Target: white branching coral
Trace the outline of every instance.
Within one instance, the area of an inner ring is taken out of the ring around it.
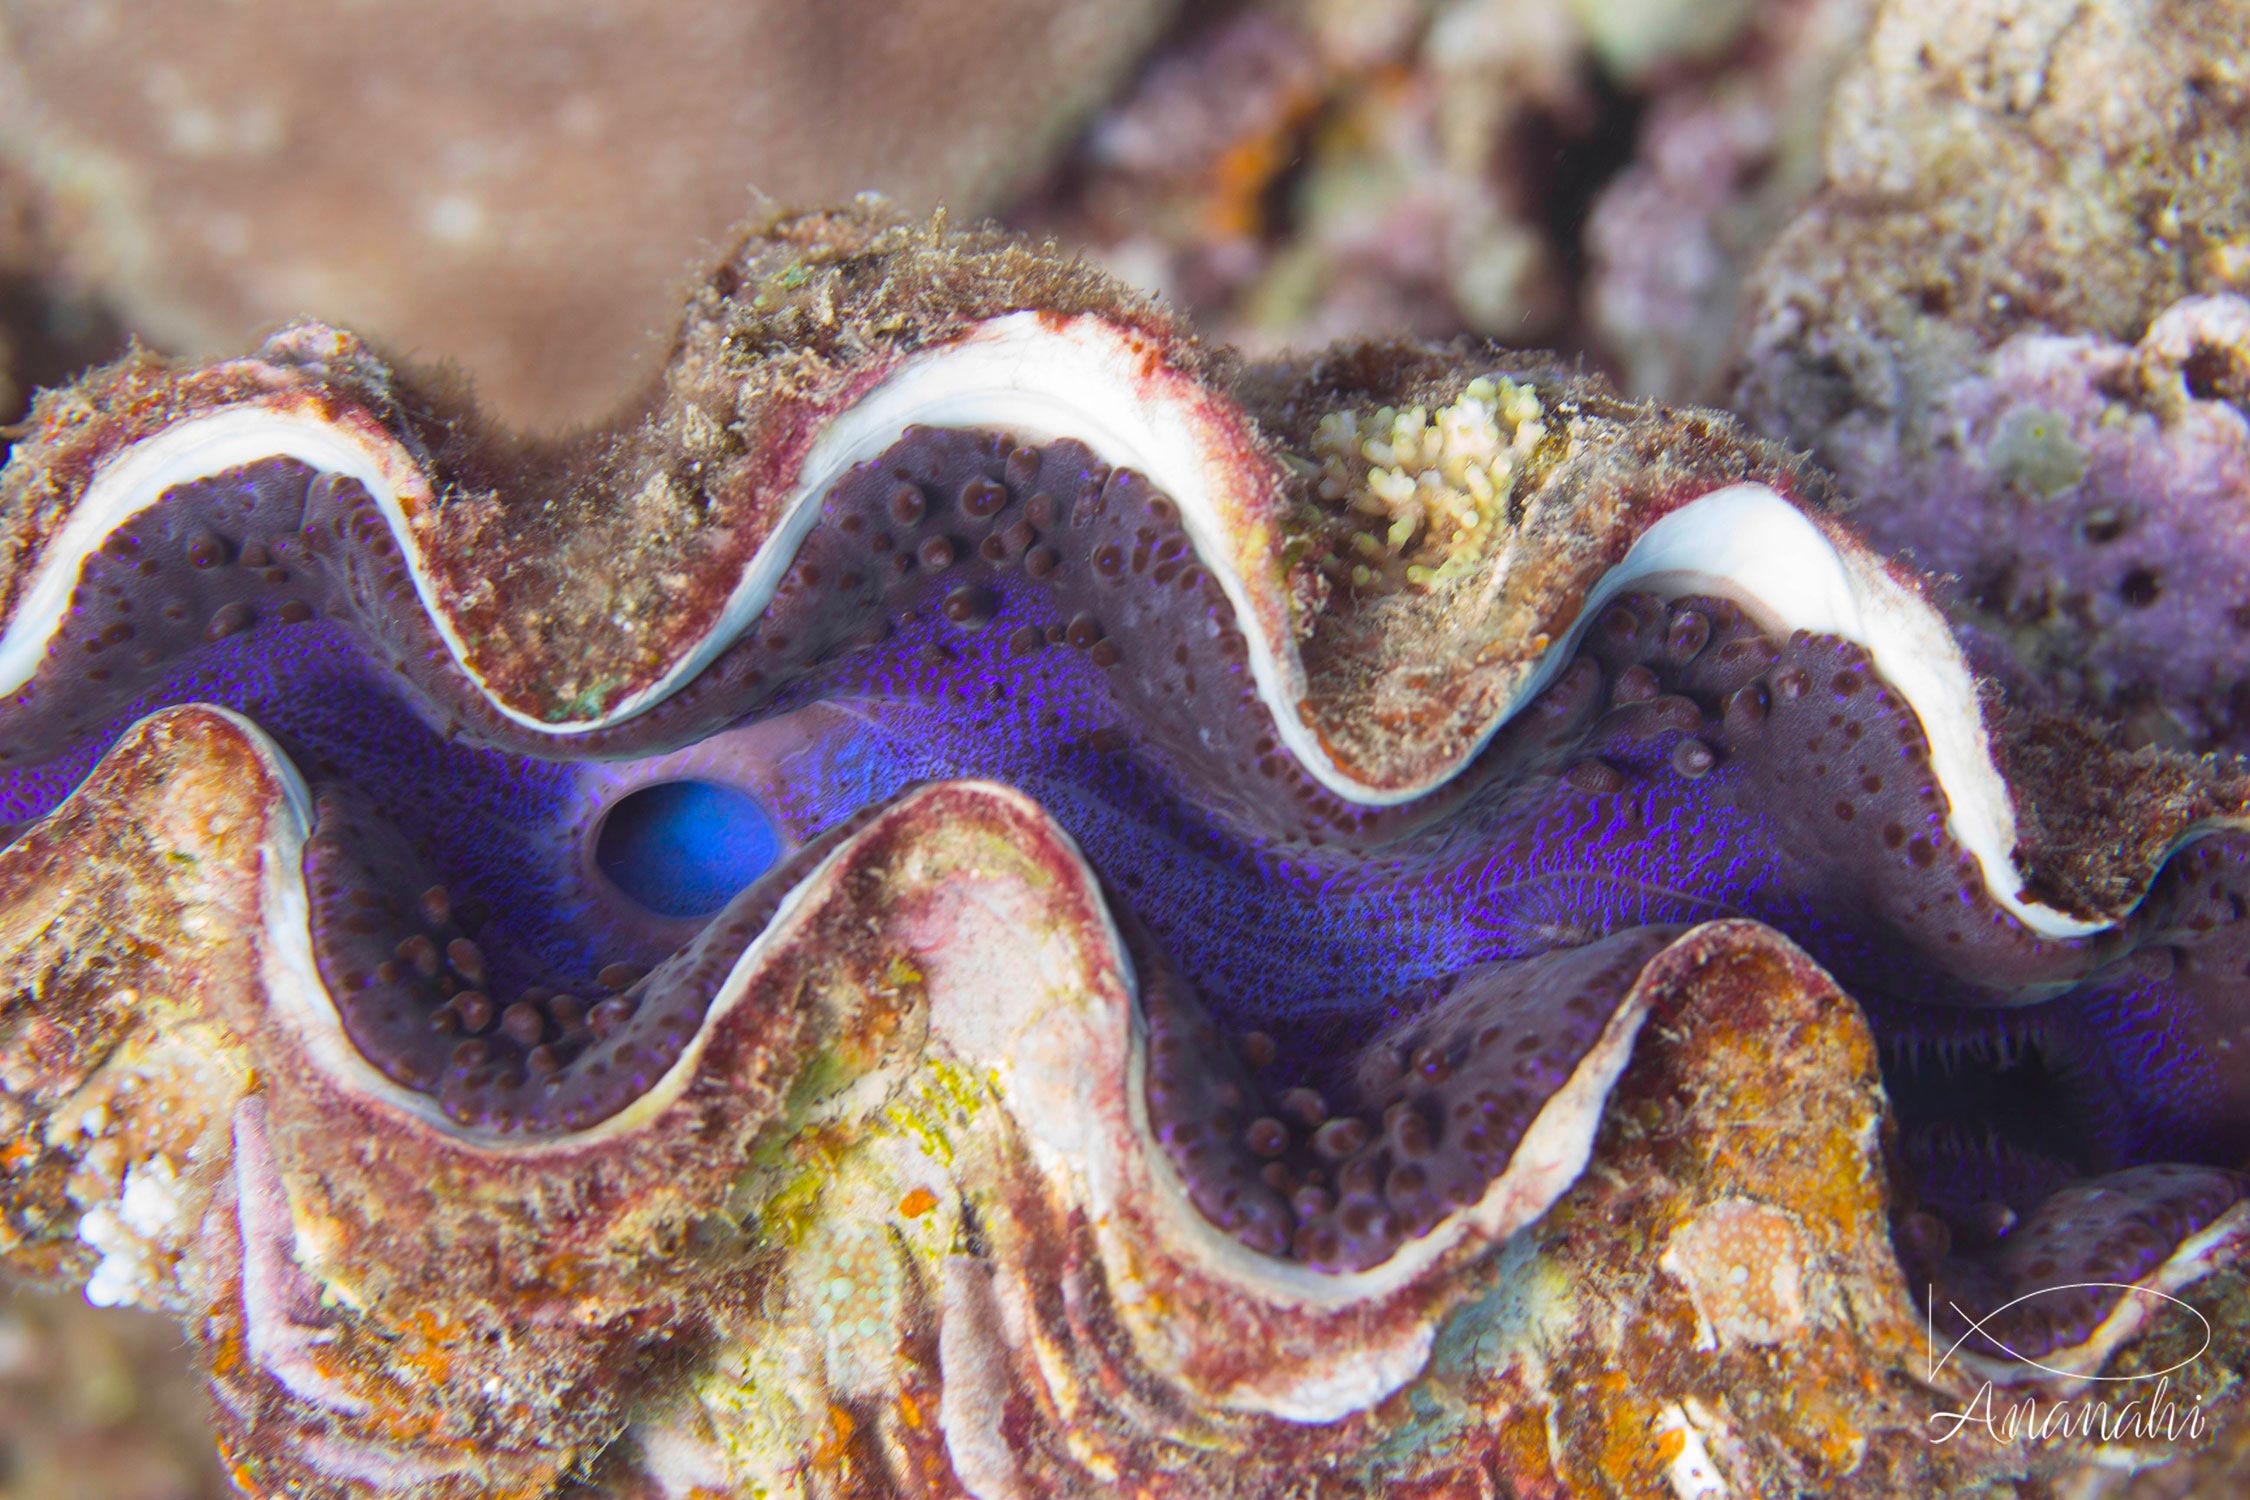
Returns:
[[[1431,413],[1425,406],[1381,407],[1369,417],[1343,410],[1323,417],[1313,438],[1321,494],[1378,523],[1351,536],[1351,582],[1361,588],[1402,572],[1407,584],[1429,590],[1471,573],[1502,542],[1509,528],[1509,504],[1526,464],[1550,431],[1534,388],[1501,375],[1471,380],[1455,400]]]
[[[95,1306],[157,1306],[169,1264],[182,1247],[188,1228],[185,1190],[170,1161],[159,1154],[128,1169],[117,1201],[98,1203],[88,1208],[79,1221],[78,1236],[102,1256],[87,1282],[84,1296]]]

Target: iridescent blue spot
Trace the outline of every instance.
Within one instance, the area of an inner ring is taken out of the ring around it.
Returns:
[[[595,863],[621,892],[653,912],[673,918],[710,915],[774,863],[781,849],[774,825],[757,802],[739,790],[706,782],[676,781],[640,788],[620,800],[607,815],[596,840]]]

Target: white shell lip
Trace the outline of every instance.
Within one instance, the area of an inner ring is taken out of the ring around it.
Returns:
[[[2250,1201],[2235,1204],[2176,1248],[2159,1266],[2132,1283],[2108,1283],[2124,1292],[2098,1325],[2078,1345],[2041,1355],[2037,1360],[2009,1360],[1959,1346],[1959,1362],[1978,1377],[1998,1384],[2051,1386],[2066,1392],[2082,1388],[2096,1380],[2112,1355],[2158,1316],[2163,1304],[2182,1302],[2175,1295],[2217,1270],[2236,1263],[2250,1237]]]
[[[1383,1261],[1360,1271],[1332,1272],[1258,1252],[1214,1228],[1194,1206],[1186,1180],[1158,1142],[1146,1101],[1147,1054],[1139,1009],[1127,1068],[1126,1097],[1133,1136],[1148,1161],[1149,1211],[1177,1253],[1204,1276],[1269,1306],[1332,1313],[1408,1295],[1467,1247],[1504,1243],[1540,1217],[1583,1175],[1610,1098],[1651,1007],[1651,986],[1637,979],[1562,1085],[1541,1106],[1501,1172],[1474,1202],[1447,1214],[1428,1233],[1402,1243]],[[1278,1365],[1245,1377],[1223,1395],[1223,1404],[1304,1424],[1328,1423],[1368,1408],[1405,1384],[1424,1368],[1437,1332],[1436,1320],[1417,1320],[1403,1336],[1370,1342],[1350,1361],[1314,1375],[1297,1364]]]
[[[1137,469],[1175,503],[1195,549],[1243,625],[1253,677],[1281,741],[1324,789],[1357,806],[1388,807],[1412,801],[1442,782],[1449,771],[1406,786],[1372,787],[1339,766],[1304,719],[1302,663],[1274,646],[1289,639],[1284,581],[1272,566],[1246,574],[1243,557],[1271,558],[1271,548],[1232,548],[1229,540],[1267,532],[1276,476],[1246,415],[1154,358],[1146,337],[1090,313],[1063,320],[1028,312],[995,317],[954,341],[910,355],[826,424],[812,442],[771,534],[745,568],[710,630],[655,681],[592,718],[550,723],[502,700],[470,662],[465,644],[441,611],[429,614],[454,662],[504,717],[560,739],[599,731],[641,714],[681,688],[756,622],[818,516],[822,495],[852,467],[881,453],[911,425],[994,427],[1035,442],[1077,439],[1108,465]],[[2015,807],[1997,767],[1969,667],[1938,612],[1869,556],[1840,548],[1794,504],[1766,485],[1738,482],[1687,502],[1649,527],[1589,594],[1576,627],[1551,647],[1515,698],[1524,703],[1562,664],[1602,604],[1626,588],[1727,593],[1780,627],[1833,634],[1859,643],[1920,719],[1949,808],[1949,832],[1976,859],[1991,897],[2037,935],[2067,940],[2109,928],[2026,897],[2015,851]],[[409,510],[427,511],[430,483],[405,446],[369,422],[340,424],[300,404],[248,401],[182,419],[131,446],[98,468],[67,523],[44,551],[28,589],[0,636],[0,696],[31,679],[65,613],[84,559],[108,534],[174,487],[265,458],[286,457],[359,481],[390,524],[418,596],[428,606],[435,590]],[[1498,718],[1468,754],[1499,730]]]
[[[1206,1282],[1264,1307],[1337,1312],[1410,1294],[1470,1243],[1499,1243],[1539,1217],[1584,1172],[1609,1097],[1628,1062],[1651,1001],[1646,982],[1634,986],[1564,1083],[1542,1106],[1502,1173],[1479,1198],[1371,1268],[1331,1273],[1250,1250],[1203,1218],[1147,1116],[1145,1026],[1137,1004],[1122,1000],[1123,1110],[1127,1129],[1096,1152],[1126,1159],[1072,1161],[1068,1169],[1104,1235],[1114,1234],[1127,1192],[1146,1193],[1142,1208],[1159,1227],[1172,1254]],[[572,1153],[643,1130],[680,1100],[701,1071],[710,1039],[728,1015],[749,1001],[767,954],[793,940],[807,910],[828,892],[831,869],[853,858],[880,823],[842,841],[791,888],[764,929],[738,954],[687,1047],[650,1089],[618,1113],[584,1130],[529,1137],[462,1127],[445,1116],[434,1097],[407,1089],[382,1075],[351,1044],[315,964],[301,858],[309,822],[307,792],[286,755],[243,717],[218,709],[254,745],[283,794],[261,863],[262,979],[269,1003],[311,1060],[331,1081],[460,1146],[503,1159],[532,1160],[549,1153]],[[1397,1333],[1368,1346],[1356,1363],[1315,1372],[1289,1361],[1222,1393],[1227,1406],[1299,1423],[1329,1423],[1364,1409],[1410,1381],[1426,1364],[1437,1322],[1419,1317]],[[1082,905],[1092,922],[1088,935],[1127,998],[1137,989],[1130,956],[1076,842],[1032,800],[1000,782],[956,781],[926,785],[896,800],[884,820],[913,816],[918,804],[968,793],[987,797],[1036,821],[1076,869],[1080,889],[1063,904]],[[1018,1126],[1037,1136],[1038,1122],[1024,1119]]]
[[[768,953],[789,940],[807,903],[827,888],[830,869],[853,853],[863,835],[841,841],[784,893],[768,923],[735,957],[693,1038],[652,1086],[614,1114],[580,1130],[513,1133],[460,1125],[445,1114],[436,1096],[404,1087],[381,1072],[350,1042],[334,999],[320,975],[312,939],[309,898],[303,873],[303,850],[312,827],[311,794],[290,758],[254,723],[231,711],[211,708],[234,724],[257,750],[282,794],[261,860],[261,983],[272,1012],[286,1025],[319,1071],[349,1094],[375,1102],[432,1133],[488,1155],[522,1159],[573,1151],[638,1132],[680,1100],[696,1077],[716,1023],[743,1002]],[[910,793],[893,806],[894,812],[951,784],[942,783]]]
[[[1129,953],[1078,845],[1034,800],[1000,782],[956,781],[929,784],[898,798],[879,821],[845,839],[800,878],[762,931],[738,953],[693,1039],[653,1087],[625,1109],[588,1129],[531,1137],[465,1128],[446,1118],[435,1099],[390,1081],[353,1047],[315,961],[302,859],[312,817],[308,790],[286,754],[248,718],[208,705],[184,705],[158,712],[209,714],[228,723],[257,757],[274,791],[258,855],[258,979],[270,1021],[328,1086],[386,1114],[398,1126],[496,1160],[536,1166],[542,1155],[575,1155],[656,1125],[703,1073],[710,1040],[729,1016],[752,1002],[769,953],[798,939],[809,914],[834,892],[828,873],[928,803],[966,796],[987,799],[1012,820],[1034,822],[1072,872],[1054,907],[1076,927],[1088,983],[1072,1002],[1027,986],[1041,1015],[1052,1014],[1064,1028],[1091,1020],[1102,1032],[1093,1062],[1105,1074],[1087,1107],[1123,1127],[1094,1126],[1094,1146],[1050,1173],[1087,1212],[1114,1275],[1131,1280],[1144,1257],[1115,1243],[1122,1225],[1144,1217],[1185,1276],[1214,1292],[1263,1309],[1336,1313],[1410,1297],[1476,1245],[1504,1240],[1545,1211],[1584,1170],[1606,1105],[1649,1009],[1649,986],[1637,984],[1521,1140],[1508,1169],[1473,1203],[1367,1271],[1328,1273],[1252,1251],[1203,1218],[1147,1118],[1146,1041]],[[1215,1394],[1226,1407],[1301,1423],[1330,1423],[1370,1406],[1411,1380],[1426,1363],[1439,1320],[1411,1311],[1344,1365],[1293,1357]],[[237,1177],[277,1178],[263,1132],[264,1101],[254,1092],[236,1114]],[[956,984],[944,1004],[982,1003],[972,985]],[[1043,1143],[1042,1118],[1019,1117],[1016,1128]],[[336,1393],[322,1389],[298,1394],[335,1406]],[[1036,1018],[1017,1014],[1002,1023],[1011,1032]],[[253,1276],[249,1296],[272,1300]]]

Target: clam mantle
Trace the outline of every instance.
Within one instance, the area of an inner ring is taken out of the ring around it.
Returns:
[[[2246,845],[2237,772],[2113,750],[2087,729],[1988,702],[1923,588],[1829,517],[1819,476],[1716,415],[1622,402],[1588,379],[1497,349],[1361,346],[1247,367],[1086,270],[1000,236],[895,222],[866,207],[754,224],[694,299],[661,386],[612,429],[544,445],[489,430],[462,396],[315,324],[286,330],[250,359],[189,369],[137,356],[43,397],[0,482],[13,559],[0,585],[1,1247],[15,1264],[189,1320],[239,1482],[257,1494],[851,1491],[1063,1495],[1123,1475],[1150,1492],[1276,1494],[1316,1471],[1374,1493],[1476,1472],[1573,1493],[1701,1474],[1849,1482],[1913,1452],[1914,1417],[1872,1390],[1914,1344],[1916,1288],[1977,1373],[2067,1387],[2141,1335],[2152,1306],[2235,1260],[2244,1221]],[[1782,1437],[1697,1393],[1744,1352],[1786,1342],[1829,1391],[1831,1426]],[[1724,1127],[1751,1101],[1804,1122],[1746,1174]],[[1639,1380],[1552,1415],[1590,1370]]]

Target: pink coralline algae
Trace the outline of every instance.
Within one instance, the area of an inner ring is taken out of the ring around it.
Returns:
[[[1953,580],[1953,609],[2018,694],[2121,727],[2129,742],[2240,752],[2247,744],[2236,664],[2250,635],[2250,572],[2246,572],[2245,296],[2250,294],[2250,77],[2240,42],[2250,18],[2244,5],[1981,3],[1950,7],[1881,6],[1838,79],[1822,133],[1819,180],[1747,272],[1730,403],[1759,431],[1807,449],[1835,473],[1870,538]]]
[[[1941,394],[1920,456],[1871,431],[1864,447],[1839,439],[1879,500],[1858,513],[1872,538],[1898,547],[1921,566],[1957,577],[1964,592],[1995,619],[2027,671],[2064,701],[2097,702],[2158,743],[2243,744],[2250,720],[2239,664],[2250,629],[2250,300],[2222,295],[2184,300],[2158,317],[2136,345],[2119,345],[2084,336],[2024,334],[2000,346],[1976,372]]]
[[[700,283],[657,393],[609,430],[541,446],[498,433],[455,393],[310,323],[216,365],[130,357],[41,397],[1,479],[0,1250],[15,1269],[181,1317],[211,1390],[220,1451],[246,1493],[309,1496],[1893,1494],[2041,1476],[2070,1456],[1926,1440],[1925,1418],[1986,1381],[2063,1397],[2174,1339],[2192,1298],[2224,1310],[2247,1224],[2250,851],[2241,778],[2213,764],[2113,749],[2075,720],[1994,707],[1922,584],[1835,519],[1827,480],[1717,413],[1623,401],[1588,377],[1493,348],[1365,344],[1254,366],[1083,267],[995,232],[920,225],[869,204],[755,222]],[[1933,1331],[1962,1357],[1916,1363]]]

